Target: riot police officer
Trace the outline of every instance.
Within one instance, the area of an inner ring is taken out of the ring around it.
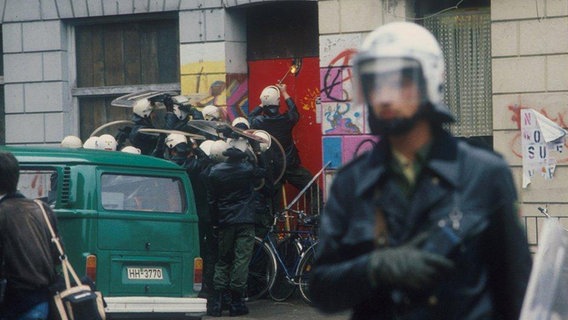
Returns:
[[[433,35],[423,27],[409,22],[395,22],[378,28],[367,37],[354,60],[354,83],[357,101],[367,106],[369,126],[373,134],[382,136],[380,142],[369,152],[342,168],[334,178],[321,221],[319,248],[311,275],[310,291],[315,305],[322,311],[331,312],[352,308],[352,319],[518,319],[531,267],[531,258],[524,231],[519,220],[516,190],[508,164],[496,153],[460,142],[443,129],[443,124],[454,120],[448,109],[443,103],[444,61],[441,49]]]
[[[299,120],[299,114],[295,103],[288,93],[286,84],[269,85],[264,88],[260,95],[261,105],[250,112],[249,116],[251,129],[265,130],[278,141],[282,146],[285,152],[286,166],[283,178],[283,181],[288,182],[299,190],[303,189],[312,180],[313,176],[310,171],[301,165],[301,160],[293,138],[293,129]],[[310,200],[310,204],[313,208],[317,208],[321,202],[321,191],[316,183],[306,197]],[[279,195],[275,193],[273,200],[275,210],[279,210],[281,206],[281,199]],[[279,112],[281,95],[285,99],[288,110],[283,113]],[[280,190],[283,186],[280,184],[275,187],[275,190]],[[313,209],[315,214],[317,209]]]
[[[210,299],[208,314],[214,316],[221,316],[223,293],[229,290],[231,299],[229,309],[230,316],[247,315],[249,311],[244,301],[248,274],[248,267],[253,251],[255,231],[255,194],[254,187],[257,179],[263,178],[265,172],[246,159],[248,154],[238,149],[230,146],[222,140],[217,140],[212,147],[211,154],[212,158],[225,160],[212,166],[206,181],[210,211],[213,221],[218,227],[218,260],[215,266],[214,285],[215,290]]]

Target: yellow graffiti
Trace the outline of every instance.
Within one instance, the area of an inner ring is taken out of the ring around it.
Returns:
[[[224,61],[203,61],[199,62],[188,63],[181,65],[180,72],[181,70],[181,75],[199,74],[203,74],[205,73],[209,74],[214,73],[226,73],[226,66]]]
[[[225,84],[226,74],[225,63],[222,61],[208,61],[204,62],[200,62],[185,64],[181,66],[181,93],[185,95],[192,96],[196,105],[201,106],[212,104],[219,106],[219,107],[226,106],[226,91]]]
[[[306,95],[300,99],[300,104],[303,110],[314,110],[315,112],[316,106],[316,99],[320,96],[320,92],[319,88],[314,88],[316,89],[308,89]]]

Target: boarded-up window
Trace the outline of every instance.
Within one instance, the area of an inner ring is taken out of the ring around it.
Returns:
[[[179,84],[179,36],[177,19],[162,19],[156,20],[148,20],[114,23],[104,23],[79,25],[75,26],[76,40],[77,87],[80,109],[80,134],[83,141],[99,126],[115,120],[128,120],[131,116],[131,109],[110,106],[111,100],[125,93],[132,92],[127,88],[138,88],[160,84]]]

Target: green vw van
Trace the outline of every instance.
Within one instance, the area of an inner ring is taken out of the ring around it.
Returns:
[[[206,313],[206,300],[197,297],[201,284],[202,263],[199,253],[197,214],[190,180],[182,168],[168,161],[148,156],[112,151],[42,147],[5,146],[0,149],[13,153],[20,162],[21,170],[19,190],[28,197],[41,199],[50,205],[57,215],[60,233],[69,259],[79,275],[86,274],[94,280],[98,290],[103,291],[108,307],[109,318],[201,318]]]

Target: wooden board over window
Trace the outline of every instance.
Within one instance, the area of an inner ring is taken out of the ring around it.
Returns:
[[[148,89],[156,89],[162,87],[166,90],[179,88],[179,35],[177,18],[154,17],[148,20],[116,21],[93,21],[75,25],[76,42],[77,88],[73,88],[73,95],[79,98],[80,116],[80,135],[83,141],[99,126],[117,120],[129,120],[131,116],[131,110],[127,108],[114,107],[109,104],[113,99],[125,93]]]
[[[177,20],[159,20],[150,22],[144,21],[77,26],[76,30],[77,62],[77,87],[92,87],[126,85],[179,82],[178,26]]]

